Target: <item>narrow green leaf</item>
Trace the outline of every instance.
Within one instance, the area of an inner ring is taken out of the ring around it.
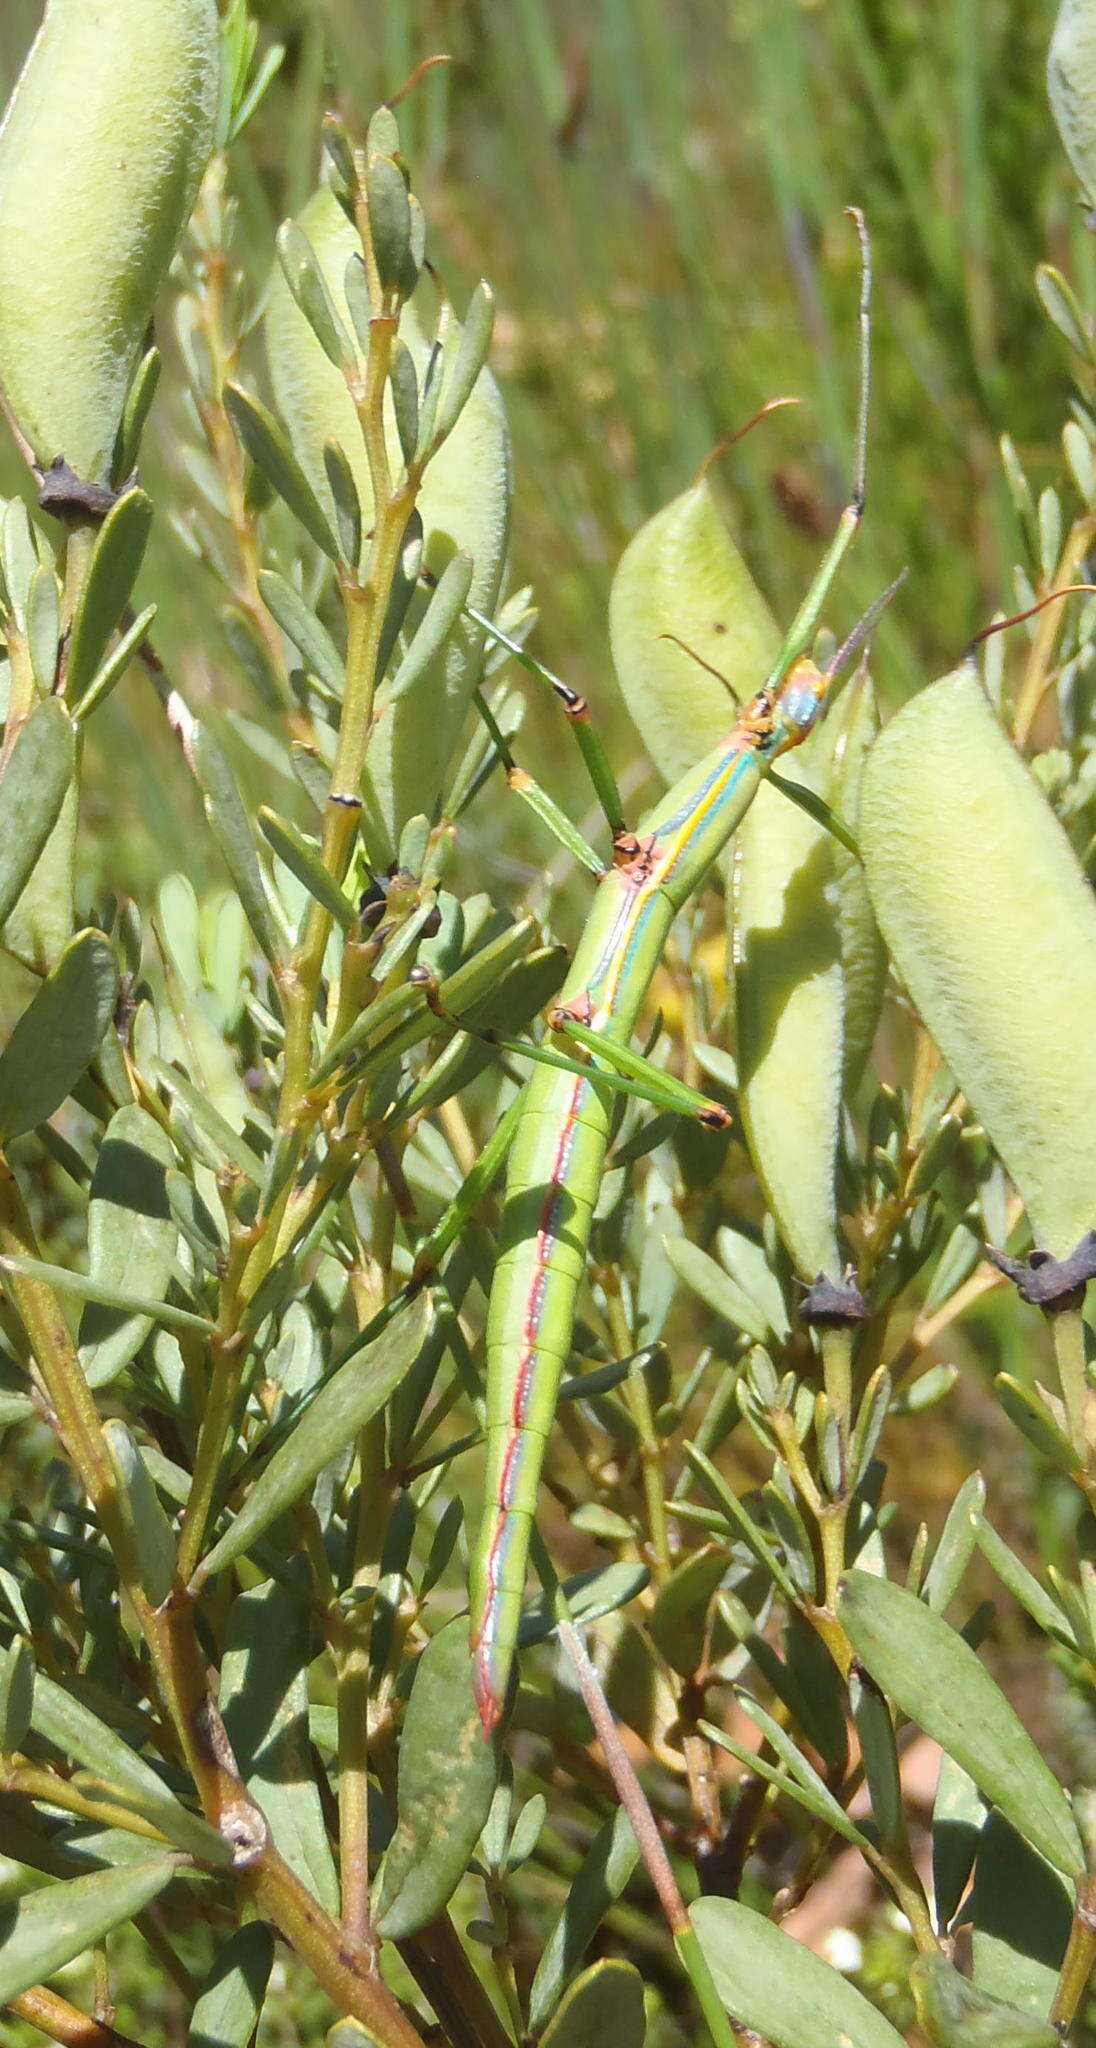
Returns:
[[[357,567],[361,557],[363,524],[360,497],[352,465],[340,443],[330,436],[324,443],[323,463],[326,480],[331,496],[343,561],[352,567]]]
[[[283,273],[293,297],[329,361],[342,371],[354,370],[356,362],[354,344],[339,315],[308,237],[296,222],[287,219],[277,231],[276,246]]]
[[[32,1725],[37,1733],[96,1777],[114,1798],[151,1822],[177,1847],[204,1862],[226,1867],[232,1862],[232,1846],[197,1814],[189,1812],[164,1784],[156,1770],[125,1741],[63,1687],[39,1671],[35,1685]]]
[[[741,1904],[716,1897],[701,1897],[690,1907],[690,1918],[726,2012],[740,2025],[753,2030],[776,2048],[901,2048],[905,2047],[901,2035],[853,1985],[781,1929]]]
[[[268,411],[239,387],[231,383],[225,386],[224,403],[242,444],[253,462],[323,552],[334,560],[338,559],[338,546],[324,512],[279,427]]]
[[[741,1537],[793,1607],[798,1597],[795,1586],[768,1539],[725,1479],[702,1450],[695,1444],[687,1441],[683,1446],[687,1461],[710,1495],[724,1512],[729,1527]]]
[[[996,1376],[994,1387],[1002,1409],[1016,1427],[1032,1445],[1041,1460],[1064,1472],[1075,1473],[1081,1468],[1081,1456],[1036,1391],[1021,1384],[1009,1374],[1001,1373]]]
[[[608,1911],[627,1886],[640,1857],[628,1817],[620,1808],[595,1836],[571,1885],[567,1900],[550,1934],[537,1968],[530,1993],[529,2024],[534,2034],[540,2033]]]
[[[195,772],[204,797],[207,815],[253,932],[267,960],[276,965],[281,954],[281,940],[256,853],[254,841],[237,783],[224,750],[208,726],[198,723],[193,730],[191,744]]]
[[[179,1868],[179,1858],[170,1856],[128,1867],[97,1872],[32,1892],[3,1913],[0,1929],[0,2006],[7,2003],[31,1986],[49,1977],[104,1938],[115,1926],[136,1916],[165,1888]]]
[[[389,368],[389,379],[399,441],[405,463],[410,463],[414,457],[418,435],[418,381],[414,360],[405,342],[397,337],[393,343]]]
[[[1042,2021],[1048,2017],[1054,2000],[1060,1968],[1071,1931],[1075,1901],[1061,1876],[997,1814],[993,1813],[984,1824],[978,1844],[974,1886],[968,1914],[973,1923],[972,1974],[977,1987]]]
[[[81,1301],[92,1301],[105,1309],[117,1311],[127,1318],[135,1318],[170,1329],[184,1330],[207,1336],[213,1326],[208,1318],[168,1303],[134,1295],[125,1289],[112,1287],[70,1269],[34,1259],[14,1257],[0,1259],[3,1269],[37,1278],[59,1291]]]
[[[157,615],[157,606],[151,604],[139,613],[127,631],[121,635],[93,677],[87,689],[73,709],[73,719],[78,724],[83,723],[104,700],[123,675],[140,649]]]
[[[981,1519],[977,1531],[978,1547],[1005,1587],[1044,1632],[1060,1641],[1073,1645],[1073,1634],[1066,1617],[1053,1597],[1015,1555],[987,1520]]]
[[[854,1669],[850,1679],[850,1697],[872,1808],[873,1819],[878,1830],[881,1846],[887,1849],[901,1842],[904,1834],[904,1818],[898,1755],[894,1727],[887,1702],[870,1674]]]
[[[416,1668],[399,1748],[397,1828],[384,1862],[377,1916],[378,1932],[395,1940],[421,1930],[443,1910],[468,1866],[490,1811],[499,1769],[499,1738],[485,1739],[473,1693],[467,1617],[459,1616],[431,1639]]]
[[[237,1597],[229,1613],[221,1670],[220,1707],[226,1730],[244,1782],[268,1819],[278,1851],[327,1912],[338,1917],[339,1886],[312,1764],[308,1732],[308,1669],[312,1654],[310,1613],[304,1601],[291,1588],[269,1581]]]
[[[861,1570],[846,1575],[839,1600],[839,1614],[857,1655],[886,1695],[961,1764],[984,1794],[1036,1848],[1067,1875],[1077,1876],[1085,1865],[1081,1843],[1067,1798],[1016,1714],[968,1644],[911,1592]]]
[[[922,1588],[922,1598],[933,1611],[943,1614],[958,1590],[977,1542],[978,1530],[985,1501],[985,1485],[979,1473],[972,1473],[960,1489],[947,1516]]]
[[[431,1309],[428,1296],[422,1295],[394,1319],[373,1342],[353,1354],[329,1379],[312,1402],[303,1417],[266,1463],[239,1512],[198,1568],[193,1584],[199,1585],[246,1550],[285,1509],[301,1496],[321,1471],[381,1408],[416,1360],[430,1327]]]
[[[275,1955],[272,1931],[262,1922],[255,1921],[239,1928],[220,1948],[191,2015],[185,2048],[250,2048],[266,1994]]]
[[[933,1893],[937,1926],[940,1933],[945,1935],[962,1901],[973,1868],[981,1831],[987,1815],[987,1806],[974,1782],[960,1765],[944,1752],[941,1761],[932,1819],[932,1851]]]
[[[391,682],[387,693],[389,702],[394,702],[414,688],[441,654],[457,624],[471,588],[474,566],[471,555],[459,550],[450,559],[437,582],[424,615]]]
[[[28,594],[26,622],[26,633],[34,678],[44,698],[52,693],[56,679],[60,636],[60,596],[58,582],[52,565],[42,564],[33,573]]]
[[[104,1426],[104,1435],[118,1478],[120,1503],[131,1537],[142,1586],[152,1606],[160,1606],[171,1591],[175,1576],[176,1548],[175,1536],[137,1444],[126,1424],[112,1417]]]
[[[920,2028],[931,2048],[1056,2048],[1061,2038],[1056,2029],[987,1994],[961,1975],[943,1953],[918,1955],[910,1967],[910,1980]]]
[[[686,1677],[696,1672],[702,1660],[707,1633],[708,1612],[711,1598],[727,1572],[728,1558],[724,1546],[704,1545],[678,1565],[660,1586],[647,1620],[648,1631],[657,1649],[673,1670]]]
[[[259,591],[268,610],[299,652],[307,669],[329,688],[339,700],[342,696],[344,680],[344,661],[330,635],[296,588],[284,577],[272,571],[262,571],[258,579]]]
[[[277,855],[315,899],[330,912],[345,932],[357,922],[357,910],[323,864],[318,846],[294,825],[264,804],[258,811],[258,821],[264,836]]]
[[[443,439],[451,432],[470,397],[477,380],[486,362],[492,336],[494,316],[494,296],[485,281],[480,280],[473,292],[466,310],[455,359],[446,380],[438,415],[436,434]]]
[[[19,731],[0,784],[0,923],[4,923],[21,895],[60,816],[62,804],[75,775],[76,743],[72,720],[57,697],[46,697],[35,705]]]
[[[121,480],[127,478],[136,466],[143,431],[159,382],[162,366],[162,357],[159,349],[154,346],[147,350],[136,369],[127,394],[115,458],[114,475]]]
[[[709,1739],[732,1755],[752,1774],[760,1776],[818,1820],[860,1848],[866,1847],[866,1840],[844,1812],[817,1774],[810,1771],[805,1759],[797,1756],[803,1779],[778,1768],[766,1759],[740,1744],[712,1723],[701,1721],[697,1725]]]
[[[68,664],[67,685],[69,696],[79,701],[90,684],[102,661],[111,633],[116,629],[129,602],[145,552],[152,519],[152,502],[142,490],[132,489],[118,500],[101,526],[73,622]]]
[[[129,1104],[117,1112],[104,1135],[91,1185],[88,1226],[89,1278],[98,1285],[159,1301],[171,1281],[177,1236],[166,1191],[166,1170],[174,1164],[174,1148],[160,1125],[141,1107]],[[78,1339],[85,1374],[93,1388],[107,1384],[131,1361],[153,1325],[150,1318],[106,1308],[92,1296],[81,1318]]]
[[[706,1306],[733,1328],[759,1343],[771,1341],[773,1334],[766,1316],[758,1306],[711,1256],[685,1238],[669,1238],[666,1242],[666,1255],[675,1272]]]
[[[72,939],[17,1024],[0,1059],[0,1144],[6,1144],[51,1117],[72,1091],[94,1057],[114,1013],[119,979],[113,950],[103,934],[90,928]]]
[[[571,1617],[576,1627],[585,1628],[598,1619],[625,1606],[648,1586],[650,1574],[646,1565],[633,1562],[621,1562],[579,1573],[563,1582],[562,1590],[569,1604]],[[545,1640],[554,1632],[558,1618],[548,1594],[542,1594],[524,1607],[519,1625],[519,1644],[524,1648]]]
[[[389,156],[378,154],[370,157],[367,168],[366,185],[371,239],[382,290],[396,292],[402,298],[409,297],[414,288],[417,270],[412,251],[411,213],[407,182],[400,167]]]
[[[542,2038],[544,2048],[643,2048],[646,2036],[643,1978],[632,1964],[618,1959],[604,1959],[591,1966],[568,1990]]]
[[[16,1638],[10,1645],[0,1650],[0,1754],[9,1755],[20,1748],[31,1722],[35,1681],[35,1660],[28,1644],[23,1638]]]

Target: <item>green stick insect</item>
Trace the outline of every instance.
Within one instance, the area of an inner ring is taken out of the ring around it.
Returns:
[[[565,1036],[571,1027],[589,1057],[579,1073],[539,1065],[525,1089],[509,1161],[499,1260],[491,1293],[487,1328],[486,1501],[472,1571],[471,1628],[474,1691],[485,1735],[502,1716],[514,1658],[539,1477],[571,1334],[610,1129],[612,1082],[659,964],[672,922],[723,850],[775,759],[805,739],[819,719],[838,670],[870,630],[881,606],[875,606],[824,672],[806,657],[828,595],[860,525],[864,507],[869,379],[870,247],[862,214],[849,208],[861,242],[860,399],[854,488],[827,554],[760,691],[741,711],[726,740],[673,788],[632,833],[620,833],[560,998],[547,1020],[552,1031]],[[725,1122],[728,1114],[713,1104],[705,1114],[712,1123]]]

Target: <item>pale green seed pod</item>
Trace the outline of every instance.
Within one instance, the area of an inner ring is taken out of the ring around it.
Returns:
[[[1096,0],[1062,0],[1049,48],[1047,67],[1047,82],[1052,113],[1066,154],[1089,201],[1096,200]]]
[[[613,659],[626,703],[651,758],[668,783],[675,780],[720,742],[735,720],[733,691],[744,702],[757,691],[779,646],[779,631],[727,530],[704,476],[640,527],[622,557],[613,580],[609,616]],[[686,651],[686,647],[726,678],[727,688]],[[684,646],[659,637],[672,632]]]
[[[17,423],[42,466],[61,455],[86,482],[108,483],[127,392],[157,296],[189,214],[214,141],[220,73],[218,20],[214,0],[51,0],[0,127],[0,384]]]
[[[741,1112],[754,1163],[785,1244],[802,1278],[838,1277],[844,1262],[838,1238],[835,1174],[842,1098],[846,1084],[857,1077],[870,1048],[881,1006],[885,958],[859,861],[833,835],[771,785],[761,787],[737,834],[734,873],[732,948]],[[832,709],[821,730],[779,764],[782,777],[810,788],[846,820],[853,805],[874,718],[871,684],[863,670]]]
[[[837,1240],[835,1175],[844,1057],[844,1002],[842,964],[835,908],[833,843],[829,833],[775,788],[762,785],[739,831],[734,866],[733,925],[734,992],[739,1075],[739,1104],[752,1158],[782,1236],[801,1277],[812,1282],[821,1272],[836,1279],[843,1264]],[[810,743],[783,765],[786,778],[817,789],[828,764]]]
[[[868,756],[862,779],[858,834],[876,917],[908,992],[1022,1196],[1038,1243],[1056,1257],[1065,1257],[1096,1223],[1096,1087],[1091,1050],[1096,1033],[1096,902],[1068,839],[992,711],[973,665],[967,664],[921,692],[892,720]]]
[[[511,478],[508,431],[501,396],[490,371],[482,368],[454,427],[426,467],[418,502],[424,528],[423,567],[438,576],[457,550],[469,555],[474,565],[467,602],[486,616],[493,613],[502,579],[508,539]],[[367,824],[394,849],[407,819],[435,808],[482,665],[482,634],[466,618],[458,622],[444,651],[407,692],[380,709],[368,754]],[[338,521],[324,450],[333,440],[346,456],[361,506],[363,535],[372,525],[372,484],[360,427],[341,369],[331,360],[297,304],[279,267],[272,280],[265,322],[267,351],[275,397],[299,463],[334,527]],[[327,187],[316,192],[298,216],[347,337],[356,331],[345,289],[347,265],[360,250],[357,234]],[[412,305],[401,308],[399,332],[421,384],[430,347]],[[394,408],[386,399],[387,444],[391,471],[396,476],[404,465]],[[451,377],[461,331],[454,320],[445,343],[445,373]]]

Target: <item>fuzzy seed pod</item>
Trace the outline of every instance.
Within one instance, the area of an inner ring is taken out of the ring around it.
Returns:
[[[127,391],[157,296],[189,214],[215,139],[220,73],[218,20],[214,0],[51,0],[0,127],[0,387],[40,466],[61,455],[86,482],[109,483]]]
[[[1096,0],[1062,0],[1048,53],[1047,80],[1051,108],[1065,151],[1090,203],[1096,202]]]

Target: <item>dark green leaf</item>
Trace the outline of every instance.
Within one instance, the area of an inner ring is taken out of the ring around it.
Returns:
[[[854,1669],[850,1677],[850,1696],[872,1807],[872,1814],[884,1849],[900,1842],[904,1834],[904,1819],[897,1747],[890,1711],[881,1691],[869,1674]]]
[[[195,724],[191,742],[195,772],[204,797],[207,815],[253,932],[266,958],[275,965],[280,957],[281,940],[256,853],[254,840],[235,777],[221,745],[206,724]]]
[[[333,500],[338,534],[344,562],[356,568],[360,561],[362,544],[362,521],[361,502],[352,466],[340,443],[330,437],[324,444],[323,458],[325,475]]]
[[[839,1601],[839,1614],[857,1655],[887,1696],[961,1764],[981,1790],[1028,1840],[1065,1873],[1076,1877],[1084,1867],[1083,1851],[1068,1800],[1025,1728],[972,1649],[945,1622],[908,1591],[860,1570],[846,1575]]]
[[[945,1934],[963,1898],[972,1869],[988,1807],[972,1779],[951,1757],[942,1754],[933,1814],[932,1837],[933,1865],[933,1892],[938,1930]]]
[[[705,1545],[677,1566],[660,1586],[647,1620],[648,1629],[655,1646],[672,1669],[686,1677],[696,1672],[703,1658],[711,1598],[727,1571],[728,1557],[723,1546]]]
[[[129,1104],[117,1112],[106,1130],[91,1184],[88,1229],[90,1279],[103,1285],[158,1300],[166,1293],[171,1277],[177,1238],[166,1191],[165,1172],[174,1162],[173,1146],[159,1124],[141,1107]],[[107,1384],[132,1360],[152,1325],[150,1319],[105,1308],[92,1301],[82,1314],[78,1338],[85,1374],[93,1388]]]
[[[299,652],[307,669],[329,688],[338,699],[342,696],[344,677],[344,662],[328,632],[296,588],[285,578],[272,571],[262,571],[258,579],[260,593],[268,610]]]
[[[313,248],[306,234],[294,220],[286,220],[277,232],[276,245],[279,260],[292,296],[328,359],[339,369],[353,371],[357,365],[354,345],[339,315]]]
[[[974,1887],[968,1916],[973,1922],[972,1965],[974,1981],[980,1988],[1041,2020],[1050,2012],[1073,1919],[1073,1898],[1062,1877],[995,1812],[987,1818],[978,1843]]]
[[[922,1594],[927,1606],[943,1615],[959,1588],[975,1545],[985,1499],[985,1486],[978,1472],[970,1475],[958,1493],[945,1521],[930,1567],[925,1577]]]
[[[283,1857],[328,1913],[338,1916],[339,1888],[311,1761],[308,1727],[308,1668],[311,1660],[310,1615],[304,1602],[291,1588],[269,1581],[237,1597],[230,1612],[221,1670],[220,1706],[228,1737],[245,1783],[269,1821],[275,1844]]]
[[[405,464],[414,458],[418,432],[418,383],[414,360],[406,344],[397,337],[393,343],[389,368],[389,378],[398,435]]]
[[[735,1740],[709,1722],[702,1721],[697,1725],[715,1744],[736,1758],[750,1774],[763,1778],[806,1811],[858,1847],[866,1847],[865,1838],[848,1818],[821,1780],[801,1756],[796,1758],[798,1770],[795,1776],[776,1768],[773,1764]],[[785,1735],[789,1748],[795,1747]]]
[[[395,292],[402,298],[409,297],[416,283],[417,269],[412,251],[412,229],[408,187],[401,169],[391,157],[379,154],[369,158],[366,183],[371,241],[382,289]]]
[[[274,1956],[273,1936],[266,1924],[256,1921],[239,1928],[219,1950],[194,2009],[187,2035],[187,2048],[249,2048],[264,2001]]]
[[[145,552],[152,518],[152,504],[144,492],[133,488],[115,503],[100,529],[73,622],[67,670],[67,694],[76,701],[83,696],[101,664],[110,636],[126,611]]]
[[[963,1977],[943,1954],[919,1955],[910,1967],[910,1980],[920,2027],[931,2048],[1056,2048],[1060,2041],[1057,2030],[988,1995]]]
[[[443,439],[451,432],[469,398],[486,360],[491,340],[494,316],[494,297],[487,283],[482,280],[475,287],[467,308],[453,365],[447,378],[438,415],[436,434]]]
[[[389,1939],[400,1939],[428,1925],[443,1910],[468,1866],[491,1808],[499,1766],[499,1739],[484,1737],[472,1688],[472,1671],[467,1618],[460,1615],[431,1640],[416,1669],[399,1749],[397,1829],[384,1863],[378,1914],[378,1930]]]
[[[76,746],[74,728],[64,705],[55,697],[46,697],[34,706],[18,733],[0,784],[0,923],[5,921],[19,898],[60,815],[62,803],[75,774]]]
[[[48,1977],[101,1940],[114,1927],[141,1912],[164,1889],[180,1865],[174,1856],[119,1869],[100,1871],[39,1890],[0,1910],[0,2005],[5,2004],[31,1986]]]
[[[244,1552],[287,1507],[302,1495],[322,1470],[380,1409],[416,1360],[429,1329],[431,1310],[428,1296],[423,1295],[399,1314],[374,1341],[352,1355],[327,1381],[300,1421],[266,1463],[240,1511],[199,1567],[195,1583],[200,1583]]]
[[[642,2048],[646,2037],[643,1980],[638,1970],[624,1960],[604,1959],[591,1966],[568,1991],[543,2036],[543,2048]]]
[[[35,1681],[35,1663],[32,1651],[24,1639],[18,1637],[8,1646],[0,1650],[0,1754],[8,1755],[21,1748],[31,1722]]]
[[[115,477],[125,480],[136,467],[142,434],[158,385],[162,367],[162,358],[159,349],[154,346],[147,351],[138,365],[127,394],[115,462]]]
[[[143,643],[157,615],[157,607],[151,604],[142,611],[116,643],[98,669],[84,694],[73,708],[73,718],[78,723],[84,722],[106,697],[123,675]]]
[[[160,1606],[171,1591],[175,1575],[176,1544],[173,1532],[138,1446],[124,1423],[114,1417],[104,1425],[104,1434],[118,1478],[120,1505],[129,1530],[142,1586],[152,1606]]]
[[[395,700],[414,688],[441,652],[458,622],[471,586],[474,566],[469,554],[457,551],[450,559],[437,582],[426,611],[390,684],[390,699]]]
[[[228,1866],[232,1860],[232,1846],[200,1817],[188,1811],[165,1785],[152,1765],[63,1687],[39,1672],[36,1679],[32,1723],[36,1732],[95,1776],[117,1801],[145,1817],[178,1847],[204,1862]]]
[[[629,1881],[640,1857],[630,1823],[620,1808],[595,1837],[573,1881],[565,1905],[547,1941],[534,1978],[530,1996],[529,2021],[532,2032],[539,2034],[604,1918]]]
[[[864,1996],[834,1970],[782,1930],[741,1904],[716,1897],[701,1897],[690,1909],[690,1918],[727,2013],[740,2025],[753,2030],[776,2048],[821,2048],[822,2043],[849,2045],[858,2048],[904,2048],[901,2035]]]
[[[642,1592],[649,1582],[649,1571],[645,1564],[622,1562],[584,1572],[564,1581],[562,1589],[568,1601],[571,1617],[576,1627],[586,1627],[606,1614],[619,1610]],[[549,1596],[541,1595],[522,1610],[518,1639],[523,1649],[546,1639],[555,1631],[557,1618]]]
[[[264,804],[258,811],[258,821],[264,836],[277,855],[308,891],[336,920],[345,932],[357,921],[357,910],[323,864],[318,846],[289,821],[284,819]]]
[[[224,403],[242,444],[251,459],[323,552],[333,560],[338,559],[339,549],[324,513],[280,428],[268,411],[239,387],[230,383],[225,387]]]
[[[26,632],[34,677],[44,697],[48,697],[53,690],[56,677],[60,635],[60,603],[58,582],[52,566],[41,564],[31,578],[27,601]]]
[[[72,1091],[90,1063],[113,1016],[119,986],[114,951],[101,932],[86,929],[71,940],[17,1024],[0,1059],[0,1144],[5,1144],[52,1116]]]

